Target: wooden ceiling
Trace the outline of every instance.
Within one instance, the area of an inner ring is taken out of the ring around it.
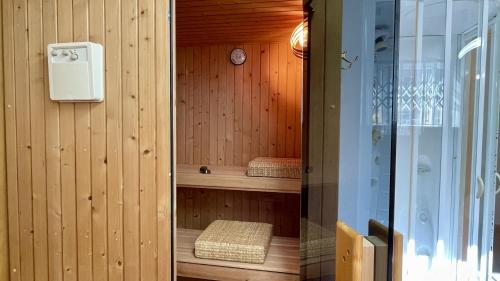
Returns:
[[[303,0],[176,0],[176,21],[177,43],[181,45],[190,45],[218,43],[269,42],[282,40],[289,37],[295,26],[303,20]]]

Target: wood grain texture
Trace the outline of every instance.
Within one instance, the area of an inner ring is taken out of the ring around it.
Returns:
[[[110,281],[118,281],[123,280],[123,254],[124,250],[123,237],[123,155],[122,143],[123,145],[122,132],[122,82],[121,31],[121,9],[122,1],[118,0],[105,0],[105,27],[106,31],[105,44],[108,49],[105,55],[105,63],[108,75],[106,75],[106,92],[107,96],[106,107],[106,117],[107,185],[107,210],[109,218],[106,231],[108,242],[108,277]]]
[[[362,269],[362,281],[374,281],[375,279],[375,246],[369,241],[365,238],[363,238],[363,248]]]
[[[139,132],[139,127],[138,80],[133,78],[138,76],[138,43],[137,0],[134,1],[126,1],[122,3],[122,38],[121,43],[122,47],[122,55],[128,59],[122,61],[122,93],[123,113],[123,123],[128,125],[123,127],[123,197],[123,214],[124,218],[123,225],[124,232],[123,243],[129,247],[124,247],[123,268],[125,281],[140,280],[140,221],[139,182],[139,146],[138,142]]]
[[[86,280],[170,280],[170,184],[169,97],[170,81],[168,0],[153,1],[91,0],[8,0],[2,2],[2,20],[1,76],[0,82],[5,100],[4,110],[5,122],[7,172],[10,280]],[[49,99],[46,46],[51,42],[90,41],[103,44],[105,52],[105,101],[101,103],[57,103]]]
[[[30,113],[29,69],[28,48],[27,1],[14,1],[14,38],[15,54],[14,65],[16,97],[16,121],[17,145],[17,159],[19,202],[19,213],[20,265],[22,270],[20,274],[22,280],[34,280],[33,226],[32,205],[33,207],[32,196],[31,150]]]
[[[336,280],[343,281],[362,281],[363,263],[363,241],[364,237],[342,222],[338,220],[337,224],[336,237],[336,256],[335,260],[336,274]]]
[[[78,273],[78,280],[92,280],[92,276],[93,272],[92,267],[92,222],[91,215],[92,209],[91,202],[88,198],[92,195],[91,180],[91,153],[90,114],[90,105],[85,103],[75,105],[75,116],[80,117],[75,119],[75,139],[76,167],[79,172],[76,174],[77,218],[77,231],[78,255],[77,259]],[[74,41],[89,41],[89,0],[79,0],[73,2],[74,26]]]
[[[157,225],[156,194],[157,196],[155,170],[157,153],[156,148],[156,121],[155,106],[156,100],[155,91],[156,87],[155,50],[155,35],[154,31],[155,25],[155,4],[153,0],[139,0],[139,41],[138,45],[139,49],[139,105],[140,109],[139,116],[139,148],[140,156],[139,160],[140,166],[139,170],[140,176],[140,204],[141,208],[140,217],[140,242],[141,248],[140,259],[140,271],[142,280],[157,280],[157,257],[156,253],[157,241]]]
[[[297,274],[291,274],[266,271],[259,271],[251,269],[246,269],[214,266],[208,265],[188,263],[178,262],[177,265],[179,275],[184,276],[189,276],[194,279],[184,279],[182,276],[177,279],[181,281],[190,280],[194,281],[207,280],[217,280],[238,281],[242,280],[251,281],[259,281],[263,280],[270,281],[299,281],[300,279]],[[201,278],[211,278],[209,279],[199,279]]]
[[[273,42],[269,43],[234,45],[226,44],[197,47],[179,47],[177,57],[177,91],[178,95],[177,106],[177,163],[193,165],[246,166],[250,160],[258,156],[288,157],[301,158],[301,123],[300,119],[302,90],[302,61],[292,54],[286,42]],[[243,47],[247,54],[247,60],[243,65],[235,66],[229,61],[230,53],[236,46]]]
[[[6,154],[6,160],[13,165],[17,165],[17,143],[15,118],[16,114],[15,74],[13,68],[15,56],[15,48],[13,40],[14,36],[14,15],[13,10],[14,4],[11,0],[10,2],[2,2],[2,7],[3,27],[9,26],[3,30],[3,42],[5,42],[3,51],[4,71],[5,105],[6,145],[8,148]],[[7,169],[8,218],[9,230],[9,252],[10,276],[11,280],[21,280],[20,273],[19,222],[18,209],[19,211],[18,193],[17,166],[14,168]],[[4,67],[11,64],[10,68]]]
[[[7,202],[8,198],[6,176],[6,161],[5,141],[6,137],[5,132],[5,97],[4,84],[3,61],[3,56],[0,55],[0,155],[1,159],[0,164],[0,238],[0,280],[9,280],[9,257],[8,234],[8,215]],[[3,33],[0,28],[0,54],[3,53]],[[2,13],[0,12],[0,24],[2,21]],[[0,5],[0,11],[1,11],[1,3]]]
[[[31,114],[32,158],[33,200],[33,220],[34,242],[34,272],[37,280],[48,280],[47,246],[48,242],[47,233],[47,195],[45,165],[45,140],[44,121],[45,117],[44,102],[44,88],[43,71],[44,62],[42,54],[44,49],[42,33],[42,15],[41,11],[42,5],[42,1],[31,1],[28,6],[28,14],[31,15],[28,20],[28,28],[34,32],[29,32],[30,49],[29,47],[30,92],[35,93],[30,95],[30,108],[33,114]]]
[[[20,272],[21,260],[20,254],[19,215],[19,193],[17,161],[16,111],[16,89],[14,63],[15,59],[14,28],[14,3],[11,1],[6,1],[2,3],[3,27],[3,42],[5,42],[3,51],[5,94],[5,109],[6,143],[6,157],[7,163],[11,163],[15,167],[7,169],[8,216],[9,232],[9,248],[10,280],[21,280]]]
[[[258,41],[263,39],[270,41],[289,37],[294,27],[302,21],[303,17],[303,2],[299,0],[271,1],[265,0],[243,1],[197,0],[179,0],[177,3],[177,24],[178,36],[177,40],[180,45],[192,44],[215,43],[234,43]]]
[[[393,243],[393,258],[392,262],[393,266],[392,271],[392,280],[397,281],[402,281],[403,277],[403,256],[404,252],[403,245],[404,238],[402,234],[394,230]],[[387,226],[384,225],[374,220],[370,220],[368,230],[370,236],[375,236],[387,243],[389,238],[389,232]]]
[[[222,219],[246,221],[266,222],[274,225],[273,232],[275,236],[294,237],[299,237],[299,218],[300,198],[299,194],[288,194],[226,190],[217,190],[209,188],[195,188],[177,187],[177,203],[178,207],[177,212],[177,228],[204,229],[215,219]]]
[[[61,281],[63,269],[61,266],[62,262],[62,229],[61,218],[62,210],[60,172],[61,174],[60,161],[60,156],[61,152],[60,148],[59,113],[59,104],[50,101],[49,96],[48,70],[46,61],[44,59],[44,102],[45,112],[46,160],[46,173],[52,175],[47,177],[47,205],[48,217],[47,221],[48,227],[48,262],[49,280]],[[50,43],[57,41],[56,19],[57,9],[57,0],[48,0],[43,2],[43,26],[44,46]]]
[[[208,188],[247,191],[270,192],[286,193],[299,194],[301,190],[301,180],[299,179],[260,177],[250,177],[246,175],[247,167],[224,167],[210,166],[211,174],[203,174],[199,173],[199,166],[185,165],[178,165],[176,173],[177,186],[184,186],[198,188]]]
[[[176,276],[176,269],[171,266],[175,261],[171,246],[175,243],[172,231],[172,211],[176,208],[170,204],[174,195],[170,188],[171,178],[171,174],[166,172],[172,171],[172,157],[171,152],[176,143],[172,143],[170,138],[171,126],[175,119],[171,120],[170,110],[171,106],[170,98],[172,93],[170,89],[175,89],[175,82],[170,80],[170,70],[166,67],[172,64],[170,53],[175,51],[175,37],[171,38],[169,21],[165,13],[169,11],[169,1],[156,1],[155,28],[156,78],[156,138],[157,156],[156,161],[157,195],[156,209],[157,215],[157,251],[157,280],[161,281],[166,280],[170,280],[172,276]],[[171,4],[175,11],[175,2]],[[175,31],[175,24],[171,29]]]
[[[98,279],[107,280],[108,274],[107,258],[108,254],[107,247],[107,221],[108,217],[107,212],[107,186],[106,179],[107,175],[106,154],[106,99],[103,103],[91,104],[91,163],[92,193],[91,197],[92,205],[92,242],[93,252],[92,256],[93,268],[93,278]],[[97,0],[91,0],[89,4],[90,6],[90,40],[101,44],[105,44],[105,9],[104,2]]]

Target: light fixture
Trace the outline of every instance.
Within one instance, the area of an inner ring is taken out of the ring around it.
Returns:
[[[308,43],[307,45],[308,33],[308,20],[306,19],[298,25],[291,34],[290,41],[291,48],[294,54],[298,57],[307,59],[307,49]]]
[[[465,56],[471,51],[480,47],[482,43],[482,41],[481,37],[478,37],[470,42],[460,50],[458,55],[458,59],[462,59]]]

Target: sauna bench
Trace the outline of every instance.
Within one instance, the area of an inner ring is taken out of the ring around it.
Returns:
[[[255,264],[224,261],[196,258],[194,255],[194,246],[196,238],[201,234],[202,230],[182,229],[177,229],[177,250],[176,248],[177,272],[178,276],[214,280],[226,280],[231,281],[242,280],[255,281],[259,280],[286,281],[299,281],[299,238],[275,237],[272,238],[271,244],[264,264]]]
[[[200,166],[182,165],[178,165],[176,170],[177,182],[177,186],[184,187],[222,189],[245,191],[275,192],[284,193],[294,193],[299,194],[301,191],[301,179],[259,177],[250,177],[246,175],[247,167],[226,167],[208,166],[212,174],[203,174],[199,173]]]

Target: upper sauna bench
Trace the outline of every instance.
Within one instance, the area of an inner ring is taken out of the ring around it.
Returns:
[[[177,169],[176,173],[177,179],[177,186],[184,187],[200,188],[221,189],[244,191],[271,192],[286,193],[292,193],[299,194],[301,191],[301,179],[260,177],[250,177],[246,175],[247,167],[229,166],[209,166],[211,174],[204,174],[200,173],[200,165],[177,165]]]

